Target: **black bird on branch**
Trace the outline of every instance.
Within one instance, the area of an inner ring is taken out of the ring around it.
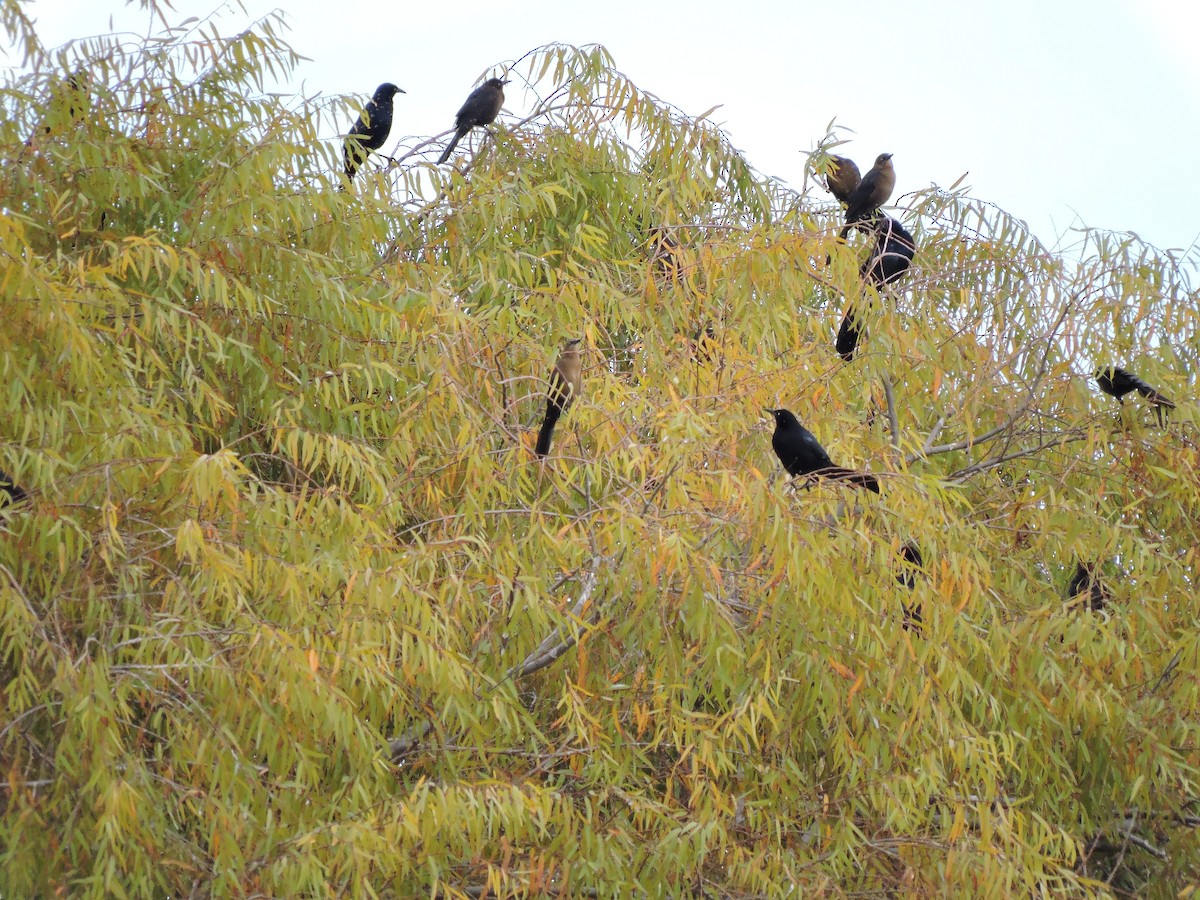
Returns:
[[[845,204],[854,190],[858,187],[862,179],[858,166],[850,159],[835,155],[830,155],[831,164],[825,177],[827,189],[839,202]]]
[[[538,435],[535,452],[538,457],[545,457],[550,449],[554,427],[560,417],[579,395],[581,391],[582,361],[578,347],[582,339],[570,339],[566,343],[555,364],[547,394],[547,405],[545,417]]]
[[[900,222],[886,214],[875,224],[876,240],[871,254],[859,271],[865,282],[879,288],[898,280],[909,268],[914,258],[916,247],[914,237]]]
[[[1094,377],[1102,391],[1116,398],[1122,403],[1126,394],[1136,391],[1146,397],[1155,408],[1160,426],[1163,421],[1163,410],[1177,408],[1174,403],[1148,384],[1124,369],[1113,365],[1095,370]]]
[[[372,152],[382,147],[390,132],[392,124],[394,95],[406,92],[389,82],[379,86],[360,114],[351,130],[344,140],[344,171],[347,179],[352,179],[360,166],[365,162]]]
[[[1067,599],[1071,600],[1080,595],[1085,595],[1085,607],[1096,612],[1104,610],[1110,598],[1108,588],[1100,579],[1096,571],[1096,564],[1078,562],[1074,575],[1068,585],[1066,593]]]
[[[26,501],[29,497],[28,493],[23,488],[16,484],[12,476],[0,469],[0,508],[11,504],[15,505]]]
[[[474,127],[491,124],[497,116],[505,100],[503,86],[510,82],[497,78],[490,78],[470,94],[456,115],[456,133],[438,160],[437,165],[445,163],[461,139]]]
[[[694,363],[703,365],[711,363],[714,354],[718,348],[717,336],[711,320],[706,320],[703,328],[698,331],[692,341],[692,351],[691,358]]]
[[[773,449],[790,476],[824,477],[844,481],[879,494],[880,490],[878,480],[870,474],[836,466],[812,433],[802,426],[792,412],[786,409],[767,409],[775,421],[775,428],[772,438]]]
[[[878,156],[873,166],[849,195],[846,200],[845,225],[841,232],[840,237],[845,240],[851,229],[859,222],[874,218],[875,212],[890,198],[895,186],[896,175],[892,162],[892,153],[883,153]]]
[[[860,268],[860,275],[866,283],[879,289],[898,280],[908,269],[915,254],[915,239],[900,222],[886,214],[873,225],[876,237],[871,254]],[[851,361],[863,329],[863,311],[853,304],[843,318],[835,343],[838,354],[847,362]]]
[[[916,581],[915,576],[916,572],[922,570],[924,564],[921,552],[916,543],[908,540],[901,549],[902,563],[895,577],[897,582],[911,591],[915,588]],[[922,607],[919,602],[910,607],[901,600],[904,617],[901,629],[911,630],[918,634],[922,633]]]

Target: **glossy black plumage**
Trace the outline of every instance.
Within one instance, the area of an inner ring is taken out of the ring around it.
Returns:
[[[1116,366],[1106,366],[1095,371],[1094,377],[1102,391],[1116,398],[1122,402],[1125,395],[1135,391],[1147,398],[1155,406],[1160,426],[1163,422],[1163,409],[1174,409],[1176,405],[1156,389],[1128,371]]]
[[[1076,570],[1067,588],[1066,595],[1068,600],[1084,594],[1087,608],[1093,611],[1101,611],[1105,609],[1109,600],[1109,591],[1097,574],[1095,564],[1089,563],[1077,562]]]
[[[900,222],[889,216],[884,215],[877,222],[874,229],[876,238],[871,254],[859,271],[865,282],[878,288],[895,281],[907,271],[913,261],[916,247],[914,237]]]
[[[907,541],[901,549],[902,562],[896,576],[896,581],[911,591],[916,587],[916,572],[923,568],[923,558],[919,548],[915,542]],[[902,625],[903,630],[911,630],[919,634],[922,630],[922,607],[920,603],[916,603],[911,607],[901,601],[904,618]]]
[[[366,105],[344,140],[344,173],[348,179],[352,179],[358,169],[367,159],[372,152],[381,148],[390,133],[393,119],[394,94],[405,92],[392,83],[384,83],[377,88],[372,98]]]
[[[892,217],[884,215],[872,225],[876,238],[870,255],[860,268],[860,274],[865,283],[879,289],[898,280],[909,268],[915,254],[915,239],[901,223]],[[844,361],[851,361],[864,329],[863,319],[866,310],[862,304],[852,305],[843,318],[835,342],[836,350]]]
[[[880,494],[880,487],[877,479],[868,473],[859,472],[834,465],[826,452],[812,433],[802,426],[792,412],[786,409],[767,410],[775,419],[775,428],[772,438],[773,449],[788,473],[793,476],[802,476],[824,477],[847,482]]]
[[[852,360],[864,327],[862,317],[865,311],[859,306],[852,305],[847,311],[841,323],[835,342],[835,348],[838,354],[844,361],[848,362]]]
[[[447,161],[460,140],[474,127],[490,124],[494,121],[503,105],[505,98],[503,87],[508,81],[497,78],[490,78],[470,94],[456,115],[456,132],[436,164],[440,165]]]

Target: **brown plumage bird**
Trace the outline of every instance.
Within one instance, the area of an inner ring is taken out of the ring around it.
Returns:
[[[569,339],[560,354],[551,373],[550,384],[547,394],[547,405],[545,417],[539,432],[535,449],[536,456],[545,457],[550,449],[554,427],[560,417],[581,393],[582,360],[578,346],[583,339]]]
[[[1121,367],[1107,366],[1096,370],[1094,377],[1102,391],[1116,398],[1122,403],[1125,395],[1135,391],[1146,397],[1155,408],[1160,426],[1163,421],[1163,410],[1176,408],[1175,404],[1157,390],[1136,376]]]
[[[505,98],[503,87],[509,81],[498,78],[490,78],[472,92],[456,114],[456,132],[438,161],[438,165],[445,163],[461,139],[474,127],[491,124],[495,119],[503,105]]]
[[[892,153],[883,153],[878,156],[873,166],[846,199],[845,225],[841,233],[843,241],[855,223],[874,217],[875,211],[889,200],[896,184],[896,175],[892,161]]]
[[[1077,562],[1076,570],[1067,588],[1066,594],[1068,601],[1080,595],[1085,595],[1086,608],[1097,612],[1105,609],[1110,597],[1108,589],[1100,579],[1096,571],[1096,565],[1092,563]]]
[[[861,174],[857,165],[850,159],[835,155],[830,155],[831,164],[826,174],[826,186],[829,191],[837,200],[843,204],[847,202],[852,192],[857,188],[861,181]]]

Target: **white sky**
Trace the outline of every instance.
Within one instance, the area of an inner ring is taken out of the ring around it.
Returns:
[[[799,188],[806,157],[832,119],[855,133],[841,151],[866,169],[879,152],[891,151],[898,175],[896,196],[934,184],[947,188],[966,172],[972,194],[1025,219],[1046,245],[1075,243],[1066,232],[1077,224],[1135,233],[1161,248],[1200,249],[1200,54],[1200,5],[1190,0],[914,0],[841,4],[827,0],[692,0],[686,3],[627,0],[416,3],[310,0],[245,0],[246,13],[235,3],[217,20],[222,34],[233,35],[263,13],[282,7],[292,27],[288,43],[311,60],[300,65],[293,87],[309,93],[348,93],[366,98],[383,81],[393,81],[409,93],[397,96],[393,136],[437,134],[453,125],[453,115],[483,71],[546,43],[603,44],[635,84],[695,116],[720,103],[712,117],[757,170]],[[142,10],[86,0],[36,0],[25,7],[46,46],[107,31],[110,15],[117,28],[145,32],[151,18]],[[216,10],[215,0],[176,0],[172,23]],[[525,100],[513,84],[504,112],[521,114]]]

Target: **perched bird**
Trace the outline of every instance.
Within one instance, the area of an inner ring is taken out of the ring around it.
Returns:
[[[679,244],[666,229],[659,226],[655,226],[650,229],[648,243],[652,253],[652,264],[656,274],[668,278],[678,277],[680,271],[678,260]]]
[[[924,567],[923,559],[919,548],[915,542],[907,541],[901,549],[902,563],[895,577],[897,582],[911,591],[915,588],[916,580],[914,575]],[[917,602],[912,608],[901,601],[904,618],[901,629],[911,630],[918,634],[922,632],[922,606]]]
[[[13,505],[21,503],[27,500],[29,496],[27,492],[16,483],[12,476],[0,469],[0,508],[11,504]]]
[[[861,174],[857,165],[850,159],[835,155],[830,155],[831,164],[825,177],[827,189],[840,202],[844,204],[861,181]]]
[[[706,320],[703,328],[698,331],[692,342],[693,348],[691,358],[694,363],[701,364],[711,363],[714,354],[718,348],[718,340],[713,324],[710,320]]]
[[[367,159],[372,151],[378,150],[386,140],[392,127],[394,94],[405,92],[394,84],[385,83],[380,85],[359,116],[344,142],[344,171],[347,178],[352,180],[357,170]]]
[[[474,127],[491,124],[497,116],[504,102],[505,97],[503,87],[509,81],[496,78],[490,78],[470,94],[456,115],[456,132],[438,161],[438,165],[445,163],[460,140]]]
[[[1173,409],[1177,407],[1174,403],[1148,384],[1122,368],[1113,365],[1095,370],[1094,377],[1102,391],[1117,398],[1123,404],[1123,397],[1130,392],[1136,391],[1146,397],[1156,409],[1160,426],[1163,420],[1163,409]]]
[[[1110,598],[1109,591],[1096,573],[1096,565],[1092,563],[1077,562],[1076,570],[1067,588],[1066,595],[1068,601],[1080,595],[1087,595],[1085,599],[1087,608],[1093,611],[1100,611],[1104,610]]]
[[[878,156],[873,166],[846,199],[845,225],[840,236],[844,240],[855,223],[874,217],[874,213],[890,198],[895,186],[896,176],[892,161],[892,154],[884,153]]]
[[[582,362],[578,347],[582,339],[575,338],[567,340],[551,375],[547,398],[546,414],[538,435],[535,452],[538,457],[545,457],[549,452],[554,428],[559,418],[579,395],[581,391]]]
[[[870,256],[860,269],[860,274],[865,282],[878,288],[896,281],[910,266],[915,254],[915,239],[899,221],[885,214],[875,225],[876,240]]]
[[[860,268],[860,275],[866,283],[878,289],[899,279],[909,267],[915,254],[915,239],[900,222],[885,214],[872,226],[876,234],[876,240],[870,255]],[[863,317],[865,312],[860,306],[852,304],[843,319],[834,344],[838,353],[847,362],[851,361],[863,330]]]
[[[793,413],[786,409],[767,409],[775,421],[775,430],[772,437],[773,449],[789,475],[823,477],[842,480],[880,494],[879,480],[869,474],[835,466],[814,435],[801,425]]]

